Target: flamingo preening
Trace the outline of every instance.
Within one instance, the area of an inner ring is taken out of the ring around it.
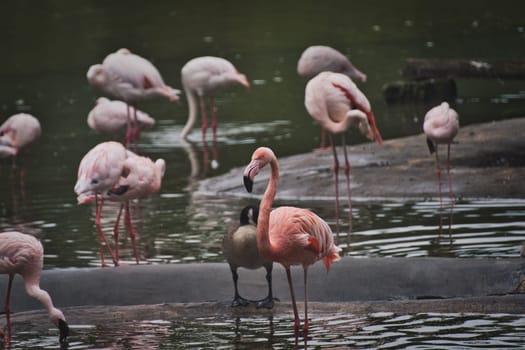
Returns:
[[[5,311],[7,332],[3,335],[5,343],[9,343],[11,338],[10,305],[10,299],[12,284],[15,274],[19,274],[23,277],[27,294],[38,300],[44,305],[53,324],[58,328],[60,333],[59,340],[61,344],[66,344],[69,333],[69,328],[63,313],[54,306],[51,298],[48,293],[39,286],[41,273],[43,265],[43,245],[33,236],[14,231],[0,233],[0,274],[7,274],[9,278],[8,286],[5,301]]]
[[[339,235],[339,195],[338,184],[339,162],[334,141],[334,135],[340,135],[345,159],[344,171],[346,178],[347,195],[348,199],[350,233],[352,228],[352,217],[350,175],[350,166],[346,146],[346,133],[349,127],[353,126],[358,128],[361,133],[371,140],[375,140],[378,144],[382,144],[382,139],[375,122],[375,118],[368,100],[352,81],[349,77],[341,73],[321,72],[307,83],[305,91],[305,106],[311,117],[319,123],[323,129],[328,131],[334,159],[335,188],[336,202],[336,231]]]
[[[266,278],[268,285],[268,293],[267,297],[256,302],[257,308],[272,308],[274,304],[274,300],[272,290],[272,275],[273,261],[264,260],[260,255],[257,247],[256,230],[259,210],[258,206],[250,205],[243,208],[240,214],[240,221],[238,226],[231,229],[225,234],[222,245],[223,252],[230,267],[234,284],[234,298],[232,302],[232,307],[249,305],[250,301],[240,296],[238,290],[238,276],[237,269],[241,267],[249,269],[257,269],[264,266],[266,270]]]
[[[326,222],[310,210],[287,206],[279,207],[272,211],[272,207],[277,191],[279,176],[279,166],[277,158],[270,148],[260,147],[253,154],[250,162],[244,170],[244,183],[248,192],[252,191],[254,178],[265,165],[270,164],[271,170],[271,176],[260,205],[256,235],[259,252],[264,259],[279,263],[285,268],[291,295],[294,317],[295,348],[298,349],[298,342],[300,322],[292,282],[290,269],[291,265],[302,265],[304,273],[304,313],[303,334],[305,349],[307,348],[308,326],[308,311],[307,304],[308,298],[307,277],[308,267],[319,260],[323,260],[328,271],[332,263],[340,259],[339,253],[341,249],[334,244],[332,231]]]

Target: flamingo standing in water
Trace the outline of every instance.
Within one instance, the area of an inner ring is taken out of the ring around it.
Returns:
[[[348,58],[339,51],[329,46],[316,45],[306,48],[298,61],[297,67],[297,71],[300,76],[310,79],[314,77],[321,72],[327,71],[345,74],[354,81],[366,82],[367,76],[355,67],[348,59]],[[325,134],[326,130],[322,127],[321,144],[320,150],[325,149]]]
[[[23,277],[27,294],[38,300],[44,305],[53,324],[58,328],[60,333],[59,340],[61,344],[66,344],[69,333],[69,328],[63,313],[53,305],[52,299],[46,291],[40,288],[39,284],[41,271],[43,266],[43,246],[35,237],[15,231],[0,233],[0,274],[5,274],[9,275],[9,279],[5,303],[5,311],[7,327],[7,331],[4,337],[5,343],[9,343],[11,338],[10,305],[10,299],[12,284],[15,274],[19,274]]]
[[[256,228],[259,210],[258,206],[251,205],[243,208],[240,214],[240,222],[238,228],[230,229],[224,237],[222,245],[223,252],[229,264],[231,271],[234,284],[234,298],[232,302],[232,307],[249,305],[249,301],[239,295],[238,288],[238,277],[237,268],[242,267],[249,269],[257,269],[264,266],[266,270],[266,278],[268,285],[268,296],[264,299],[257,301],[257,308],[265,307],[271,309],[274,304],[274,300],[272,292],[272,274],[273,262],[265,260],[261,257],[258,251],[256,235]]]
[[[127,127],[128,123],[128,105],[122,101],[116,100],[112,101],[104,97],[97,98],[96,104],[88,115],[87,122],[90,128],[97,131],[106,133],[117,134]],[[155,124],[155,120],[146,113],[139,110],[135,111],[135,107],[131,107],[131,113],[137,116],[137,126],[134,125],[134,119],[132,122],[132,128],[136,130],[151,126]],[[137,137],[139,134],[133,136]]]
[[[340,133],[345,160],[344,173],[345,171],[349,211],[349,224],[351,233],[352,219],[350,181],[350,165],[346,148],[345,133],[351,125],[357,127],[359,131],[370,139],[382,145],[382,138],[376,125],[369,101],[348,76],[338,73],[322,72],[308,82],[305,92],[305,106],[308,112],[324,129],[328,130],[334,158],[334,166],[335,182],[337,235],[339,231],[338,225],[339,211],[339,196],[338,183],[339,163],[333,136]]]
[[[166,165],[164,159],[157,159],[154,163],[150,158],[136,155],[132,152],[128,152],[128,157],[123,161],[122,173],[118,181],[112,189],[100,195],[102,199],[121,203],[114,228],[115,256],[118,265],[119,256],[118,241],[118,228],[122,211],[125,208],[124,222],[131,239],[136,263],[139,264],[139,256],[136,241],[136,235],[132,224],[129,203],[131,200],[145,197],[159,192],[161,187],[163,177],[165,173]],[[79,204],[89,203],[96,200],[95,194],[82,193],[78,198]]]
[[[131,153],[120,143],[111,141],[101,143],[92,148],[83,158],[79,164],[77,180],[74,189],[78,197],[78,202],[83,203],[87,198],[94,199],[96,206],[96,211],[95,224],[98,232],[99,248],[102,266],[106,266],[102,247],[104,242],[116,266],[118,262],[101,228],[101,218],[104,199],[103,195],[110,191],[114,190],[123,173],[124,167],[124,162]]]
[[[304,275],[305,297],[303,333],[305,349],[307,348],[308,324],[307,302],[308,298],[307,277],[308,267],[322,258],[328,271],[333,262],[340,260],[339,252],[340,248],[334,245],[332,231],[326,222],[310,210],[293,207],[279,207],[272,211],[272,206],[276,195],[279,176],[279,167],[277,158],[271,149],[264,147],[259,147],[253,154],[250,162],[244,171],[244,183],[248,192],[252,191],[254,178],[266,164],[270,164],[271,170],[271,176],[261,202],[256,235],[259,252],[263,258],[272,261],[282,264],[286,271],[293,306],[294,318],[295,348],[298,348],[298,339],[300,323],[293,288],[290,269],[291,265],[303,265]]]
[[[20,149],[33,143],[41,136],[41,127],[37,118],[29,114],[19,113],[8,118],[0,127],[0,157],[15,156],[18,154]]]
[[[152,97],[163,97],[173,101],[177,101],[179,91],[172,88],[166,85],[156,67],[149,61],[142,57],[132,53],[127,49],[123,48],[107,56],[101,64],[97,64],[90,67],[87,74],[87,79],[90,84],[105,93],[125,101],[128,105],[128,130],[126,138],[128,144],[132,137],[138,139],[139,130],[138,126],[136,109],[131,110],[131,105],[136,104],[140,100]],[[131,123],[133,113],[134,124]]]
[[[238,72],[232,63],[225,59],[219,57],[205,56],[192,59],[185,64],[181,71],[182,82],[185,93],[187,97],[189,112],[188,120],[181,133],[181,138],[187,141],[188,135],[196,121],[198,112],[197,99],[199,100],[202,122],[202,140],[205,142],[208,124],[206,114],[206,108],[205,99],[208,98],[210,103],[210,110],[212,117],[211,124],[214,143],[216,142],[216,132],[217,124],[214,97],[217,91],[231,85],[239,84],[248,88],[250,85],[245,75]]]
[[[436,159],[436,171],[438,178],[438,184],[440,200],[440,209],[442,212],[443,204],[441,186],[441,171],[440,162],[438,154],[438,144],[447,144],[447,155],[446,166],[448,181],[451,210],[454,206],[454,194],[452,190],[452,182],[450,172],[450,146],[458,132],[459,128],[459,119],[458,114],[455,110],[451,108],[447,102],[442,102],[440,105],[433,108],[428,111],[425,116],[423,127],[424,132],[427,138],[427,143],[430,153],[435,153]],[[449,237],[451,233],[451,219],[449,225]],[[441,224],[440,226],[440,234],[441,232]]]

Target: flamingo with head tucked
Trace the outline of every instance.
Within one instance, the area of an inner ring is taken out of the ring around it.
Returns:
[[[24,113],[21,113],[10,116],[0,127],[0,157],[16,156],[21,148],[25,147],[35,142],[41,136],[41,127],[37,118],[29,114]]]
[[[382,145],[382,139],[375,122],[375,118],[368,100],[364,94],[360,91],[350,78],[343,74],[328,72],[322,72],[308,82],[305,92],[305,106],[309,114],[325,129],[330,133],[330,138],[334,159],[337,233],[338,235],[339,201],[338,181],[339,163],[333,138],[334,135],[341,135],[343,149],[345,160],[344,172],[346,177],[346,183],[348,199],[350,230],[352,217],[350,183],[350,165],[346,147],[345,134],[350,126],[358,127],[359,131],[370,139]]]
[[[274,304],[274,300],[272,290],[272,273],[273,263],[262,258],[258,251],[256,235],[256,228],[259,211],[259,207],[254,205],[250,205],[243,208],[240,214],[240,221],[238,226],[231,229],[227,232],[223,239],[222,245],[223,253],[227,260],[230,267],[234,284],[234,298],[232,302],[232,307],[249,305],[250,301],[240,296],[238,290],[238,276],[237,269],[241,267],[249,269],[257,269],[264,266],[266,270],[266,278],[268,285],[268,293],[267,297],[261,300],[257,301],[257,308],[263,307],[268,308],[272,308]]]
[[[152,97],[163,97],[173,101],[179,100],[178,95],[179,91],[168,86],[164,82],[157,68],[149,61],[142,57],[132,53],[127,49],[124,48],[108,55],[101,64],[97,64],[90,67],[87,74],[87,78],[89,83],[103,92],[122,100],[128,104],[128,130],[126,138],[128,144],[132,137],[139,133],[136,109],[131,110],[131,105],[135,105],[140,100]],[[131,125],[132,113],[134,122],[133,126]]]
[[[117,100],[110,100],[104,97],[97,98],[96,104],[88,114],[87,122],[90,128],[99,132],[117,134],[128,127],[128,105],[124,102]],[[155,120],[146,113],[139,110],[135,111],[135,107],[131,107],[131,113],[137,116],[137,126],[133,125],[132,128],[138,130],[151,126],[155,124]],[[138,137],[138,134],[134,134],[133,137]],[[134,125],[135,120],[130,121]]]
[[[27,294],[37,299],[44,305],[53,324],[58,328],[60,333],[59,340],[61,344],[66,344],[69,333],[69,328],[63,313],[54,306],[51,298],[48,293],[39,286],[41,273],[43,265],[43,246],[35,237],[15,231],[0,233],[0,274],[7,274],[9,277],[7,292],[5,300],[5,311],[7,327],[7,331],[4,337],[5,343],[9,343],[11,338],[10,305],[10,297],[12,284],[15,274],[19,274],[23,277]]]
[[[302,265],[304,273],[305,296],[303,332],[305,349],[307,348],[308,324],[307,302],[308,298],[307,277],[308,267],[319,260],[323,260],[328,271],[333,262],[338,261],[340,248],[334,245],[332,231],[326,222],[310,210],[287,206],[279,207],[272,211],[272,206],[276,195],[279,176],[279,166],[277,158],[270,148],[260,147],[253,154],[250,162],[244,170],[244,183],[248,192],[252,191],[254,178],[265,165],[270,164],[271,176],[260,205],[256,235],[259,252],[264,259],[280,263],[285,268],[292,300],[294,315],[295,348],[298,348],[298,338],[300,324],[291,277],[290,266],[295,265]]]
[[[222,89],[229,86],[239,84],[249,88],[249,82],[245,75],[237,71],[233,64],[224,58],[209,56],[204,56],[191,59],[185,64],[181,71],[182,83],[188,102],[189,114],[187,122],[181,133],[181,138],[188,140],[188,135],[196,121],[198,112],[198,104],[200,104],[202,123],[202,140],[205,142],[208,123],[206,115],[206,106],[205,99],[208,98],[210,102],[210,109],[212,117],[211,124],[214,142],[216,142],[216,132],[217,124],[214,97],[217,92]]]
[[[423,126],[424,132],[427,138],[427,143],[430,153],[435,153],[436,159],[436,171],[438,178],[438,183],[440,202],[440,210],[443,210],[443,204],[441,186],[441,171],[440,162],[438,154],[438,144],[447,144],[447,155],[446,166],[451,207],[452,209],[454,205],[454,194],[452,190],[452,182],[450,172],[450,146],[459,130],[459,119],[458,114],[455,110],[451,108],[447,102],[442,102],[441,104],[431,109],[426,113]],[[451,233],[451,222],[449,222],[449,236]]]

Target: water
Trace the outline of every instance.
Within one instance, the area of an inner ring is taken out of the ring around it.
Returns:
[[[522,348],[525,335],[525,315],[462,313],[434,313],[400,314],[384,312],[361,315],[335,313],[328,315],[315,313],[311,314],[308,347],[312,349],[514,349]],[[274,349],[291,349],[294,343],[293,322],[289,315],[268,316],[236,317],[228,316],[167,319],[114,320],[101,324],[73,325],[68,349]],[[19,331],[14,336],[11,349],[56,349],[57,336],[54,330],[36,330],[28,324],[17,324]]]

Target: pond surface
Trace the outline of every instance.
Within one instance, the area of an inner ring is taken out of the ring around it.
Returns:
[[[525,315],[461,313],[422,313],[410,315],[381,312],[361,316],[349,314],[311,315],[308,345],[310,349],[489,349],[517,349],[522,348],[525,335]],[[71,326],[73,334],[70,338],[69,349],[291,349],[294,343],[293,320],[290,316],[276,315],[265,317],[209,317],[145,320],[114,320],[103,324]],[[12,349],[56,349],[57,335],[54,331],[35,331],[34,327],[27,323],[16,324],[17,331],[13,338]]]
[[[17,112],[30,112],[40,118],[44,133],[38,144],[21,157],[13,170],[11,159],[0,159],[0,230],[15,229],[40,235],[45,243],[46,268],[99,265],[92,207],[77,205],[73,190],[79,161],[89,149],[110,136],[97,134],[86,126],[86,117],[98,95],[86,82],[87,68],[118,48],[125,47],[146,57],[156,64],[168,84],[180,88],[180,68],[190,58],[201,55],[218,55],[230,59],[252,82],[251,90],[232,89],[219,96],[218,169],[203,161],[206,149],[212,155],[211,145],[182,143],[179,134],[186,118],[187,106],[184,97],[179,105],[156,99],[138,106],[157,118],[157,124],[142,135],[139,147],[140,153],[167,161],[167,170],[161,193],[135,204],[133,216],[139,235],[140,252],[144,262],[175,263],[191,261],[222,261],[220,243],[227,226],[237,220],[238,212],[248,202],[234,198],[194,198],[193,193],[198,179],[224,173],[233,167],[246,165],[253,150],[259,145],[271,145],[279,156],[308,152],[319,145],[319,129],[307,114],[303,105],[305,81],[297,76],[295,69],[298,57],[307,45],[323,43],[335,47],[349,56],[357,67],[368,74],[368,82],[359,85],[369,97],[384,139],[420,133],[423,114],[435,101],[387,105],[382,95],[382,85],[397,80],[406,58],[471,58],[495,60],[511,60],[525,57],[525,21],[513,5],[504,3],[489,7],[476,1],[428,3],[409,1],[365,5],[336,2],[331,6],[311,3],[247,4],[238,0],[203,5],[196,2],[156,2],[155,6],[141,1],[108,4],[85,2],[80,4],[57,0],[38,4],[26,1],[8,2],[0,15],[0,34],[4,47],[0,60],[0,121]],[[436,202],[357,204],[354,209],[354,233],[348,248],[343,224],[341,242],[347,254],[358,256],[415,256],[502,257],[517,256],[524,234],[524,202],[463,202],[455,207],[452,245],[448,239],[437,240],[440,216]],[[521,81],[505,81],[495,78],[483,80],[458,80],[459,97],[453,103],[460,114],[462,125],[523,115],[525,111],[525,87]],[[299,203],[313,209],[334,226],[332,203]],[[103,227],[110,235],[117,207],[108,206]],[[122,239],[122,259],[131,259],[129,241]],[[352,143],[366,142],[363,138],[352,133]],[[198,126],[191,135],[195,141],[201,139]],[[24,178],[18,174],[21,168],[27,169]],[[448,214],[444,215],[444,225],[448,223]]]

